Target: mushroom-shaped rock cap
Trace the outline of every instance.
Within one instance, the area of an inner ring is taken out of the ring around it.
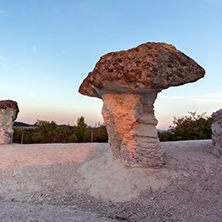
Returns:
[[[1,100],[0,103],[0,110],[2,109],[6,110],[8,108],[15,110],[14,111],[13,121],[16,119],[19,112],[19,110],[17,102],[12,100]]]
[[[120,93],[129,92],[139,94],[148,92],[153,89],[159,90],[168,88],[171,86],[176,86],[195,81],[203,77],[205,73],[204,69],[193,60],[178,50],[174,46],[164,43],[159,43],[149,42],[125,51],[113,52],[107,54],[101,57],[97,63],[93,71],[88,74],[87,78],[85,78],[79,89],[79,92],[84,95],[102,98],[103,94],[114,93]]]

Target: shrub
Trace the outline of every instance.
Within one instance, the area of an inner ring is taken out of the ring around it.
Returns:
[[[196,112],[188,112],[191,116],[187,116],[178,118],[174,117],[174,121],[173,122],[174,125],[169,127],[173,135],[173,140],[186,140],[205,139],[210,139],[212,134],[211,127],[211,123],[212,125],[213,121],[212,117],[208,117],[204,115],[206,114],[204,113],[200,115],[197,115]]]

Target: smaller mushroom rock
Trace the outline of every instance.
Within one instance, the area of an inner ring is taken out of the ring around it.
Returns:
[[[17,103],[17,102],[10,100],[3,100],[1,101],[0,102],[0,144],[11,144],[13,139],[13,129],[12,129],[14,121],[16,120],[19,110]]]
[[[196,62],[178,50],[174,46],[163,43],[156,43],[150,42],[138,46],[127,51],[113,52],[104,55],[97,63],[93,71],[88,74],[79,88],[79,92],[84,95],[95,97],[103,99],[103,104],[102,113],[106,124],[109,137],[109,141],[114,158],[120,158],[132,164],[139,163],[146,166],[159,167],[165,164],[165,155],[161,148],[160,142],[158,138],[156,129],[157,121],[154,115],[153,105],[158,93],[162,90],[174,86],[178,86],[187,83],[196,81],[204,76],[205,72],[203,68],[199,66]]]
[[[220,156],[222,155],[222,109],[220,109],[212,114],[212,116],[214,120],[213,124],[211,125],[212,133],[212,142],[215,148],[213,152]]]

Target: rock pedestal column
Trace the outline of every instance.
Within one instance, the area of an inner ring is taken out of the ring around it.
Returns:
[[[222,109],[220,109],[212,114],[214,121],[212,125],[211,124],[212,132],[212,142],[214,146],[214,153],[220,156],[222,155]]]
[[[0,144],[11,144],[13,139],[13,128],[12,130],[13,124],[14,122],[17,117],[19,110],[17,103],[17,102],[10,100],[2,100],[4,101],[0,101]]]
[[[157,121],[154,115],[153,104],[159,91],[155,90],[151,90],[151,92],[142,95],[129,93],[113,94],[105,94],[103,97],[103,107],[102,112],[109,136],[109,141],[114,158],[120,158],[130,163],[136,164],[140,163],[146,166],[161,167],[165,162],[165,156],[158,138],[156,127]]]

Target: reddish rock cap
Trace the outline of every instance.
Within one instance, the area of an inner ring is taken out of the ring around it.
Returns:
[[[10,108],[15,110],[14,120],[13,121],[16,119],[19,112],[19,110],[17,102],[12,100],[4,100],[0,101],[0,110],[3,109],[7,110],[5,109]]]
[[[169,88],[171,86],[177,86],[196,81],[204,76],[205,70],[193,60],[178,50],[174,46],[164,43],[159,43],[149,42],[125,51],[113,52],[107,54],[101,57],[97,63],[93,71],[88,74],[79,88],[79,92],[84,95],[101,98],[104,94],[113,93],[122,93],[129,92],[137,94],[142,94],[148,92],[153,89],[158,90]]]

